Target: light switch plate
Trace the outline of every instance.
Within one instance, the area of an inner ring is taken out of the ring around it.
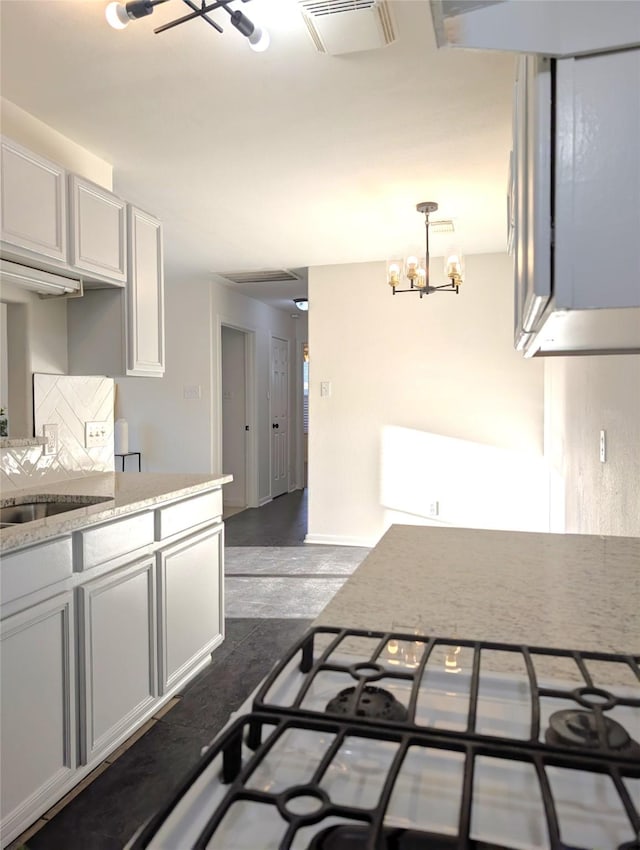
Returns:
[[[109,440],[109,430],[107,421],[87,421],[85,424],[85,448],[101,447],[106,446]]]

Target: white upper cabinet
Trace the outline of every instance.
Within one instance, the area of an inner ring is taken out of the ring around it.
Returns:
[[[164,316],[163,251],[161,223],[152,216],[130,205],[128,217],[129,241],[129,270],[127,306],[128,310],[128,351],[127,374],[134,375],[151,376],[164,373]]]
[[[433,22],[438,46],[507,51],[561,58],[623,49],[640,46],[640,4],[634,0],[607,0],[601,3],[590,0],[557,0],[553,2],[512,0],[430,0]]]
[[[1,189],[0,222],[3,253],[9,256],[37,256],[63,264],[67,263],[67,231],[66,172],[62,167],[37,155],[4,137],[1,141]]]
[[[152,216],[134,207],[128,207],[128,250],[127,281],[125,289],[109,288],[85,290],[84,297],[70,300],[67,305],[68,350],[69,368],[72,374],[102,374],[117,376],[161,377],[164,373],[164,297],[161,223]]]
[[[556,60],[532,56],[520,56],[515,91],[514,141],[511,162],[510,208],[514,210],[515,345],[529,357],[543,354],[640,353],[640,151],[640,100],[637,89],[640,78],[640,50],[629,50]]]
[[[70,226],[70,264],[77,269],[88,273],[95,278],[118,282],[124,284],[127,276],[127,247],[126,202],[105,189],[76,175],[69,176]]]

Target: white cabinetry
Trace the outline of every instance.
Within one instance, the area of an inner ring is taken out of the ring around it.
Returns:
[[[1,733],[1,788],[2,834],[11,836],[39,814],[71,777],[76,765],[76,713],[74,655],[74,636],[72,592],[64,592],[1,621],[2,712]]]
[[[572,0],[568,2],[524,2],[516,0],[430,0],[431,9],[438,46],[505,51],[559,57],[570,57],[628,48],[640,44],[640,3],[628,0],[607,0],[601,3],[590,0]]]
[[[164,296],[162,250],[162,227],[158,220],[134,207],[128,207],[128,272],[126,290],[100,289],[86,291],[83,298],[70,301],[67,306],[69,370],[74,374],[96,374],[160,377],[164,374]]]
[[[157,694],[156,681],[156,646],[154,558],[148,558],[89,582],[79,587],[79,639],[80,653],[79,666],[81,705],[81,734],[80,763],[87,764],[94,760],[135,723],[153,703]]]
[[[208,663],[210,653],[224,637],[222,496],[220,486],[182,498],[167,499],[155,507],[79,529],[67,536],[10,552],[3,556],[1,644],[2,701],[0,778],[3,844],[12,840],[148,719],[186,681]]]
[[[166,693],[188,677],[194,668],[223,640],[223,525],[219,524],[162,549],[158,552],[160,660],[161,693]]]
[[[576,58],[553,60],[526,56],[519,59],[515,98],[514,141],[510,206],[515,210],[515,345],[528,356],[544,354],[624,353],[640,351],[640,189],[640,157],[637,152],[640,135],[640,100],[636,91],[640,73],[640,49]]]
[[[164,371],[164,294],[162,230],[160,222],[152,216],[131,205],[128,213],[129,233],[129,277],[127,307],[128,311],[128,333],[129,337],[127,371],[128,375],[162,375]]]
[[[3,254],[11,258],[22,257],[39,257],[65,264],[67,260],[67,232],[66,173],[62,167],[37,155],[4,137],[1,141],[1,187],[0,222]]]
[[[69,175],[70,224],[70,264],[77,269],[89,273],[93,278],[125,283],[127,274],[127,247],[126,202],[105,189],[76,175]]]

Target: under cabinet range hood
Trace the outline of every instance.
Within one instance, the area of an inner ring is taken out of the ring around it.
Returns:
[[[81,296],[83,291],[82,279],[76,278],[69,278],[59,274],[55,274],[2,259],[0,259],[0,283],[5,284],[12,284],[36,292],[42,297],[60,296],[75,297]]]
[[[536,54],[560,58],[628,48],[640,45],[640,3],[627,0],[607,0],[601,3],[590,0],[556,0],[552,2],[513,0],[429,0],[438,47],[470,48]]]

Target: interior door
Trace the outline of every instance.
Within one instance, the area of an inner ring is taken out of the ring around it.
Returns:
[[[273,337],[271,343],[271,494],[273,498],[288,491],[288,442],[289,420],[289,342]]]

